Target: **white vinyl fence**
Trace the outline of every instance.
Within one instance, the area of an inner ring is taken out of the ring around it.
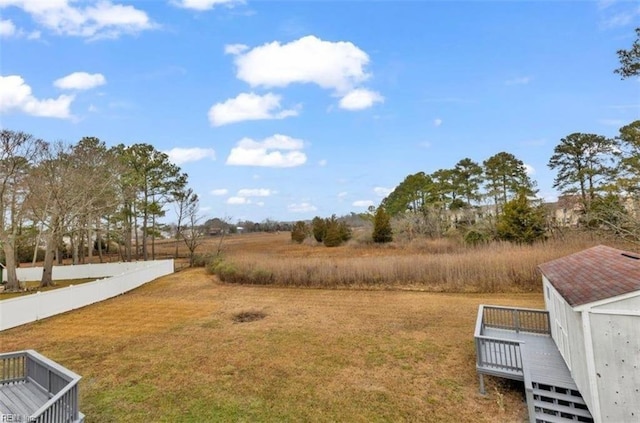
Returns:
[[[66,280],[73,279],[100,278],[109,277],[145,267],[150,263],[156,262],[119,262],[115,263],[85,264],[79,265],[52,266],[52,276],[53,280]],[[16,269],[18,279],[22,282],[31,281],[38,281],[42,279],[43,267],[32,267],[22,268]],[[3,273],[3,280],[6,281],[7,277],[6,270]]]
[[[69,311],[111,298],[131,290],[160,277],[174,272],[174,264],[172,259],[157,261],[97,264],[68,266],[54,266],[53,271],[53,279],[78,279],[94,277],[106,277],[108,278],[77,285],[0,301],[0,331]],[[30,271],[42,273],[42,268],[26,268],[19,271]],[[25,281],[30,279],[19,274],[18,278]]]

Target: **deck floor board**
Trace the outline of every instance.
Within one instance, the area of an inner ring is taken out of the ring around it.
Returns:
[[[484,327],[483,336],[499,338],[525,342],[521,347],[526,350],[525,366],[529,369],[532,382],[550,385],[576,390],[577,388],[565,363],[551,336],[542,334],[535,334],[510,330],[489,328]],[[506,371],[504,377],[510,378],[510,374]]]
[[[23,382],[0,385],[0,414],[16,415],[23,416],[28,416],[32,414],[48,401],[48,396],[30,382]]]

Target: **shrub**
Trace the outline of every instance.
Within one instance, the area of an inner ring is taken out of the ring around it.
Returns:
[[[249,282],[255,284],[262,285],[266,285],[274,283],[274,278],[273,273],[263,269],[254,269],[249,275]]]
[[[343,241],[342,236],[340,229],[338,225],[332,225],[327,228],[325,236],[323,242],[326,247],[336,247],[342,244]]]
[[[489,242],[490,240],[490,236],[477,229],[473,228],[465,232],[464,239],[464,243],[471,245],[477,245]]]
[[[300,221],[296,222],[291,232],[291,237],[292,241],[297,242],[295,243],[301,244],[305,239],[307,235],[307,226],[304,221]]]
[[[192,262],[192,266],[195,267],[206,267],[213,260],[213,256],[210,254],[195,254],[193,257]]]
[[[34,245],[18,245],[16,253],[18,263],[25,263],[32,262],[34,253]],[[45,250],[38,248],[36,258],[37,261],[44,261]]]
[[[326,223],[325,219],[315,216],[312,221],[312,232],[314,239],[318,242],[323,242],[326,232],[327,226],[326,228]]]
[[[502,240],[518,243],[532,244],[534,242],[545,238],[546,230],[546,224],[543,206],[535,206],[531,204],[524,192],[521,192],[516,198],[508,202],[504,206],[503,213],[498,217],[497,228],[498,238]]]
[[[234,265],[228,262],[222,262],[214,267],[214,273],[218,276],[221,281],[231,283],[237,283],[241,282],[241,274]]]

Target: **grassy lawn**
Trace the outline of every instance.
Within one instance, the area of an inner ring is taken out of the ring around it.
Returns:
[[[28,281],[24,283],[27,289],[26,291],[16,292],[0,292],[0,301],[21,296],[33,294],[39,291],[47,291],[61,288],[66,287],[70,285],[79,285],[84,283],[91,282],[96,280],[96,278],[86,278],[82,279],[58,280],[54,281],[55,285],[51,287],[39,288],[40,282],[38,281]]]
[[[411,291],[295,289],[222,284],[199,268],[167,276],[120,297],[65,314],[0,333],[1,351],[34,349],[83,376],[81,383],[81,408],[89,422],[123,422],[304,421],[395,422],[400,421],[457,422],[524,421],[526,409],[520,390],[490,379],[485,397],[478,394],[473,333],[478,304],[483,303],[543,308],[542,294],[441,294]],[[238,323],[233,318],[243,313],[265,315],[261,320]]]

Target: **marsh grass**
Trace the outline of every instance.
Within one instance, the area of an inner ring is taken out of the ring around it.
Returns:
[[[581,235],[530,245],[518,245],[507,243],[499,243],[470,247],[450,239],[429,240],[422,239],[378,245],[355,243],[331,249],[311,244],[293,245],[285,239],[281,241],[291,248],[276,248],[257,251],[253,249],[232,249],[219,261],[210,267],[210,271],[218,275],[222,281],[232,283],[324,288],[352,287],[361,288],[409,288],[437,292],[531,292],[540,290],[540,275],[537,269],[539,264],[564,256],[598,244],[604,240]]]

